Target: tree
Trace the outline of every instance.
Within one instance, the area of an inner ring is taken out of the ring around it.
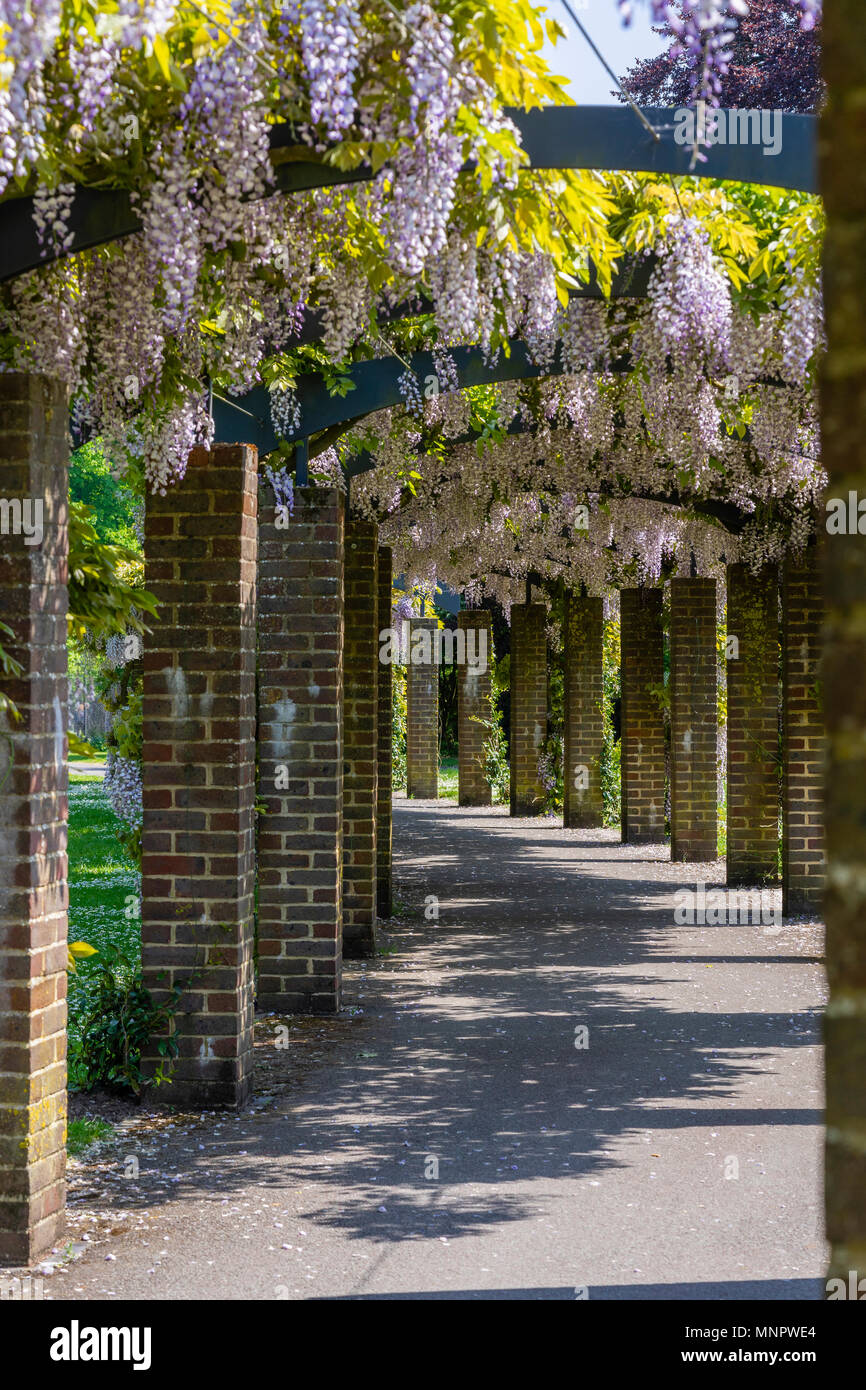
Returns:
[[[742,17],[733,33],[730,66],[721,80],[720,106],[747,109],[774,109],[789,112],[815,113],[822,101],[823,85],[820,73],[821,32],[820,23],[810,30],[801,28],[797,10],[786,0],[749,0],[749,15]],[[664,54],[637,62],[622,78],[622,85],[638,104],[681,107],[692,102],[692,66],[675,40]],[[677,7],[683,15],[691,8],[681,0]],[[654,30],[662,36],[671,33],[664,25]]]
[[[92,523],[101,541],[137,550],[141,548],[135,529],[136,499],[132,492],[112,476],[109,464],[97,440],[92,440],[73,452],[70,461],[70,501],[83,503],[93,511]]]

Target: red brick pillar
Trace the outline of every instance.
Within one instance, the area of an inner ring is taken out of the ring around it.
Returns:
[[[546,635],[547,610],[544,604],[515,604],[511,610],[511,656],[510,663],[511,685],[510,710],[510,815],[515,816],[532,816],[542,814],[544,793],[538,767],[538,755],[547,732],[547,711],[548,689]]]
[[[388,643],[385,654],[388,658],[383,660],[381,632],[391,627],[392,571],[392,556],[390,548],[380,546],[378,550],[378,625],[380,629],[378,683],[378,772],[377,795],[377,912],[379,917],[388,919],[392,914],[392,653],[393,643]]]
[[[819,673],[822,601],[820,574],[813,549],[798,563],[787,561],[782,570],[782,866],[783,913],[820,913],[825,880],[822,818],[823,804],[823,765],[825,753],[825,729],[819,682]]]
[[[727,567],[727,638],[729,647],[736,638],[736,650],[728,652],[727,666],[727,883],[731,886],[772,883],[778,878],[779,808],[778,730],[779,711],[779,654],[778,573],[775,567],[764,567],[757,575],[744,563]]]
[[[343,916],[344,956],[351,957],[372,956],[376,950],[377,859],[377,744],[379,659],[378,586],[378,528],[374,522],[350,520],[346,524],[345,569],[344,746],[343,827]]]
[[[664,677],[664,658],[661,589],[637,588],[621,590],[621,752],[622,842],[633,844],[665,843],[665,737],[663,711],[660,698]]]
[[[65,1199],[67,912],[67,708],[68,404],[62,384],[34,375],[2,373],[0,385],[0,619],[12,632],[0,634],[7,655],[21,665],[20,675],[0,675],[0,688],[19,709],[20,721],[0,713],[0,1152],[0,1263],[30,1265],[56,1242],[63,1228]]]
[[[567,592],[565,598],[564,635],[564,826],[572,828],[590,828],[603,826],[603,800],[601,778],[601,757],[603,745],[603,599]]]
[[[490,732],[479,720],[490,721],[491,674],[493,661],[492,616],[488,610],[462,610],[458,615],[458,633],[464,633],[464,660],[457,665],[458,700],[458,804],[462,806],[486,806],[492,803],[492,790],[485,773],[484,743]]]
[[[412,618],[410,622],[410,643],[407,668],[407,756],[407,797],[421,799],[436,799],[438,795],[438,748],[439,744],[438,683],[439,666],[437,662],[438,620],[434,618]]]
[[[193,449],[184,480],[165,495],[148,497],[145,533],[146,584],[160,603],[159,621],[145,641],[143,698],[142,956],[144,983],[158,1001],[177,983],[185,989],[175,1017],[180,1049],[171,1084],[154,1091],[154,1097],[170,1105],[241,1106],[248,1097],[252,1083],[256,572],[257,528],[257,451],[246,444]],[[148,1060],[151,1071],[157,1059],[156,1049]]]
[[[671,580],[670,692],[671,696],[671,859],[680,862],[714,861],[718,854],[718,797],[717,778],[718,688],[716,634],[716,580],[704,578],[681,578]]]
[[[260,487],[258,624],[259,638],[258,751],[259,796],[267,812],[260,818],[258,834],[258,1005],[266,1011],[330,1013],[340,1009],[342,958],[342,884],[344,500],[340,491],[306,486],[295,491],[293,515],[275,507],[270,483]]]

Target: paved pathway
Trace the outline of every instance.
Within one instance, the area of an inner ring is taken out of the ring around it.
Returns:
[[[397,891],[404,904],[384,960],[347,966],[345,1014],[338,1020],[288,1020],[288,1044],[273,1016],[259,1023],[260,1108],[243,1116],[173,1121],[173,1130],[138,1121],[95,1170],[78,1171],[71,1233],[88,1252],[49,1282],[52,1298],[573,1298],[586,1287],[591,1298],[819,1298],[822,1290],[820,1009],[824,995],[819,926],[799,924],[770,935],[758,926],[676,926],[673,893],[701,878],[721,881],[721,866],[671,866],[662,848],[623,848],[612,831],[564,832],[554,821],[510,821],[502,808],[459,811],[453,803],[396,802]],[[430,897],[438,899],[439,921],[422,918]]]

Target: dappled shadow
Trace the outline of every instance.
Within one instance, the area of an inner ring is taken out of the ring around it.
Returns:
[[[276,1048],[276,1017],[261,1023],[259,1083],[269,1107],[258,1116],[230,1116],[164,1144],[162,1182],[124,1185],[123,1205],[150,1207],[189,1194],[225,1205],[253,1187],[258,1195],[303,1187],[316,1198],[303,1220],[384,1245],[438,1237],[445,1241],[539,1216],[567,1180],[577,1190],[607,1171],[649,1165],[641,1148],[653,1131],[708,1127],[816,1126],[822,1119],[816,1106],[744,1105],[743,1082],[778,1072],[786,1055],[819,1040],[816,1007],[799,1005],[782,989],[776,1005],[730,1006],[718,967],[787,971],[806,962],[778,938],[779,955],[759,928],[677,928],[672,917],[675,888],[719,873],[718,866],[670,865],[661,846],[623,855],[612,832],[577,833],[452,806],[397,804],[395,811],[396,880],[409,910],[385,931],[396,956],[346,967],[346,1011],[338,1020],[288,1019],[289,1047]],[[671,986],[692,981],[695,1005],[683,1011],[670,1006]],[[713,1297],[806,1297],[810,1294],[762,1293],[706,1294]],[[663,1284],[657,1294],[592,1293],[596,1296],[674,1297]],[[424,920],[424,904],[438,900],[439,921]],[[588,1028],[587,1047],[576,1045],[581,1027]],[[525,1290],[489,1296],[535,1297]]]

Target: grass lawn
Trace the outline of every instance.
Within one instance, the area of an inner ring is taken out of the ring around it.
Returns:
[[[67,1132],[67,1151],[70,1156],[78,1155],[89,1147],[95,1141],[109,1138],[113,1133],[113,1127],[102,1119],[88,1118],[77,1118],[69,1121]]]
[[[104,792],[102,779],[98,777],[80,777],[69,782],[69,941],[83,940],[98,950],[109,943],[114,944],[135,962],[139,962],[141,936],[137,905],[140,888],[140,874],[127,857],[115,836],[118,822]],[[76,971],[69,976],[69,1034],[74,1037],[83,1004],[91,989],[98,956],[77,963]],[[70,1084],[75,1085],[75,1076],[70,1074]],[[135,909],[126,916],[126,907]]]
[[[454,756],[444,756],[440,758],[438,785],[438,794],[440,798],[458,799],[458,757]]]

